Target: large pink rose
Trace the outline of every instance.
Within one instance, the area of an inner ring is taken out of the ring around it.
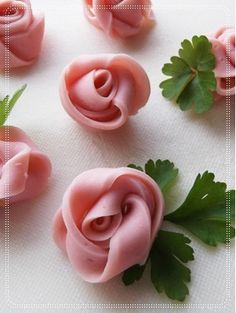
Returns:
[[[44,31],[44,16],[40,14],[33,15],[30,2],[29,0],[4,0],[0,2],[0,70],[7,69],[8,67],[13,68],[30,65],[36,60],[39,55],[41,48]]]
[[[12,203],[32,198],[39,194],[46,187],[51,171],[51,164],[47,156],[38,150],[38,149],[28,136],[20,129],[15,127],[8,126],[4,127],[0,127],[0,174],[1,172],[0,181],[0,201],[2,206],[7,198]]]
[[[222,27],[213,35],[209,36],[209,40],[211,41],[212,45],[212,50],[216,58],[216,66],[215,70],[214,70],[217,82],[217,90],[218,95],[222,96],[231,95],[235,95],[235,32],[233,27]]]
[[[135,35],[140,31],[144,23],[149,20],[153,21],[154,17],[151,8],[151,0],[84,0],[85,14],[86,16],[91,23],[97,27],[103,30],[107,35],[115,37],[123,37],[123,38]]]
[[[112,54],[102,54],[100,55],[91,55],[81,56],[70,64],[63,73],[60,89],[60,94],[63,106],[69,115],[75,120],[84,126],[96,129],[109,130],[117,128],[123,125],[127,120],[129,116],[136,114],[141,107],[145,105],[150,95],[150,83],[147,75],[143,68],[132,58],[127,55],[121,54],[116,55]]]
[[[115,169],[107,168],[100,168],[87,171],[78,176],[69,187],[64,195],[63,201],[56,215],[54,222],[54,238],[57,244],[67,255],[72,264],[84,280],[94,283],[105,282],[130,267],[136,264],[144,264],[147,258],[154,239],[156,236],[163,219],[164,203],[162,194],[156,183],[148,176],[144,173],[135,169],[125,168],[119,168]]]

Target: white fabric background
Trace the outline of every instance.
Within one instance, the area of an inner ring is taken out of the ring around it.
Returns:
[[[196,34],[205,34],[217,30],[221,25],[233,25],[233,1],[229,0],[181,0],[175,1],[165,0],[153,1],[157,24],[145,37],[139,36],[126,42],[116,41],[106,38],[103,33],[89,24],[83,14],[81,1],[77,0],[64,1],[60,0],[32,0],[33,8],[45,12],[46,20],[46,32],[41,59],[32,67],[11,72],[9,87],[11,92],[27,82],[28,87],[12,114],[9,123],[19,127],[26,131],[44,152],[48,154],[53,164],[53,174],[47,191],[32,201],[16,205],[11,209],[10,220],[9,288],[10,305],[4,296],[4,269],[8,270],[4,265],[4,211],[0,212],[0,312],[58,312],[60,308],[68,312],[72,312],[81,306],[80,312],[89,312],[87,304],[124,304],[135,303],[160,305],[154,312],[190,312],[201,311],[233,313],[233,302],[226,299],[227,283],[226,251],[223,245],[216,249],[207,247],[194,238],[192,242],[195,252],[195,261],[188,264],[192,271],[192,281],[189,285],[190,294],[183,307],[176,302],[172,302],[163,294],[159,295],[152,287],[147,270],[145,277],[137,283],[126,288],[118,277],[103,285],[93,285],[83,282],[54,244],[51,235],[52,218],[61,201],[63,193],[74,177],[88,169],[98,167],[118,167],[133,162],[142,165],[150,158],[172,159],[180,170],[178,182],[169,195],[167,210],[174,210],[184,199],[197,174],[206,170],[214,171],[218,180],[227,181],[229,186],[233,187],[233,147],[231,151],[231,176],[227,175],[226,144],[226,126],[225,103],[216,105],[209,113],[199,116],[190,112],[184,113],[162,97],[158,85],[164,78],[161,72],[162,65],[177,52],[182,40]],[[147,105],[121,129],[108,133],[92,133],[79,127],[63,110],[58,95],[58,82],[63,68],[74,58],[81,54],[106,53],[126,53],[136,58],[145,68],[150,78],[152,86],[152,94]],[[0,82],[1,97],[9,85],[1,75]],[[232,271],[234,250],[232,246],[230,258]],[[233,295],[233,270],[230,275],[231,279],[231,294]],[[232,129],[231,137],[233,141],[233,118],[231,118]],[[110,308],[109,312],[117,312],[116,308]],[[182,230],[172,226],[166,225],[174,230]],[[235,115],[232,107],[231,116]],[[147,312],[146,308],[138,311]],[[98,306],[94,311],[100,311]]]

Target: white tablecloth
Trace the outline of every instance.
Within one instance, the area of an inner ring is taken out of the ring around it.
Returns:
[[[227,253],[223,245],[216,249],[210,248],[193,238],[192,242],[195,252],[195,261],[188,264],[192,272],[192,281],[189,285],[190,295],[183,304],[171,301],[163,294],[158,294],[151,285],[148,270],[143,279],[129,287],[124,287],[119,276],[104,285],[92,285],[83,281],[56,247],[51,236],[52,218],[61,201],[64,191],[75,176],[88,169],[98,167],[115,167],[124,166],[132,162],[142,165],[150,158],[172,160],[180,170],[178,182],[171,192],[167,204],[167,210],[174,210],[184,199],[197,174],[207,170],[214,171],[217,180],[226,181],[229,186],[233,187],[233,145],[228,158],[226,154],[226,107],[224,102],[216,105],[209,113],[199,116],[190,112],[185,113],[162,97],[158,84],[165,78],[161,73],[161,68],[178,49],[182,40],[196,34],[205,34],[217,30],[221,25],[233,25],[233,0],[180,0],[176,1],[164,0],[153,0],[157,24],[146,36],[131,39],[124,43],[106,38],[104,34],[88,23],[83,14],[81,0],[32,0],[33,9],[43,11],[46,17],[46,32],[42,54],[39,62],[30,68],[12,71],[9,86],[11,92],[25,83],[29,86],[12,113],[9,123],[20,127],[27,132],[42,150],[48,154],[53,164],[53,173],[48,189],[36,199],[16,205],[10,211],[10,231],[9,254],[4,254],[4,212],[0,211],[0,282],[0,312],[36,312],[59,312],[59,308],[64,308],[65,312],[72,312],[80,308],[80,312],[89,312],[89,304],[94,304],[94,311],[100,311],[105,303],[111,312],[116,312],[123,305],[128,311],[128,304],[139,304],[141,312],[146,312],[148,303],[157,312],[195,312],[199,311],[233,313],[233,303],[228,300],[227,293],[233,295],[233,246]],[[81,54],[102,53],[121,53],[126,53],[136,58],[146,70],[151,80],[152,94],[147,105],[121,129],[106,133],[100,132],[92,133],[79,127],[63,110],[58,96],[58,83],[63,68],[74,58]],[[0,81],[1,96],[8,87],[8,83],[1,76]],[[176,227],[165,225],[173,230],[183,231]],[[3,295],[9,293],[9,304]],[[233,106],[231,112],[231,121],[233,125]],[[234,136],[232,126],[231,145]]]

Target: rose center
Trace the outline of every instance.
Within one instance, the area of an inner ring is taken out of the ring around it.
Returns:
[[[108,97],[109,96],[113,86],[113,80],[112,75],[110,72],[110,71],[104,69],[100,69],[95,72],[94,81],[94,85],[97,91],[100,95],[104,97]]]
[[[109,227],[111,222],[111,218],[112,219],[109,215],[108,217],[100,217],[96,219],[92,222],[92,228],[97,231],[103,231]]]
[[[11,2],[8,1],[8,2],[1,5],[0,3],[0,16],[11,16],[16,14],[17,12],[16,8],[11,7]]]

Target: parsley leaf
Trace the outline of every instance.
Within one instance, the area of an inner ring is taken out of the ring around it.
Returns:
[[[159,186],[162,191],[165,191],[169,186],[176,178],[178,174],[178,170],[173,163],[168,160],[160,160],[160,159],[155,162],[153,160],[149,160],[145,165],[145,173],[151,177]],[[132,164],[131,164],[127,166],[141,171],[144,171],[142,167]]]
[[[224,183],[214,181],[214,174],[207,171],[201,175],[198,175],[184,203],[175,211],[165,216],[165,220],[169,221],[182,226],[192,233],[205,243],[212,246],[215,246],[219,243],[224,243],[235,236],[234,228],[230,226],[230,222],[233,222],[235,218],[235,190],[226,191],[227,185]],[[230,238],[226,238],[226,231],[228,227]],[[228,220],[225,216],[228,215]],[[229,212],[225,209],[228,208]]]
[[[189,293],[186,283],[190,282],[191,276],[191,271],[183,264],[194,259],[193,253],[195,252],[193,250],[188,244],[192,241],[186,237],[182,234],[161,230],[158,234],[156,239],[152,247],[150,255],[151,261],[151,279],[153,284],[158,292],[160,293],[164,291],[168,297],[174,300],[183,301]]]
[[[157,160],[155,164],[153,160],[149,160],[145,165],[145,170],[146,174],[147,174],[154,179],[154,181],[158,184],[162,191],[166,190],[166,189],[176,178],[178,174],[178,170],[179,169],[175,168],[174,163],[173,163],[168,160]]]
[[[143,171],[142,167],[138,166],[137,166],[134,164],[129,164],[128,167],[131,168],[138,170],[143,172]]]
[[[189,246],[190,240],[182,234],[168,231],[160,230],[154,242],[148,258],[145,264],[141,266],[139,265],[134,265],[123,273],[122,281],[125,285],[129,285],[133,283],[137,280],[140,280],[146,267],[148,261],[151,260],[151,280],[156,290],[160,293],[164,291],[168,297],[174,300],[183,301],[189,292],[186,283],[191,281],[191,271],[183,264],[194,259],[193,253],[194,253],[193,249]]]
[[[215,57],[211,50],[212,46],[209,40],[204,36],[193,36],[192,42],[186,39],[181,43],[182,48],[179,51],[179,56],[174,56],[170,59],[171,63],[165,64],[162,69],[163,74],[172,77],[160,83],[160,87],[162,89],[162,94],[164,97],[174,101],[178,104],[183,111],[190,109],[193,104],[197,113],[207,112],[212,107],[214,99],[213,93],[216,89],[216,79],[213,71],[215,67]]]
[[[12,97],[11,99],[10,96],[6,96],[3,100],[0,100],[0,126],[4,125],[4,124],[9,116],[14,106],[26,88],[27,86],[25,83],[20,89],[16,91]]]
[[[141,279],[146,266],[146,264],[141,266],[141,265],[136,264],[128,269],[129,270],[124,271],[122,278],[123,283],[127,286],[135,282],[136,281]]]

